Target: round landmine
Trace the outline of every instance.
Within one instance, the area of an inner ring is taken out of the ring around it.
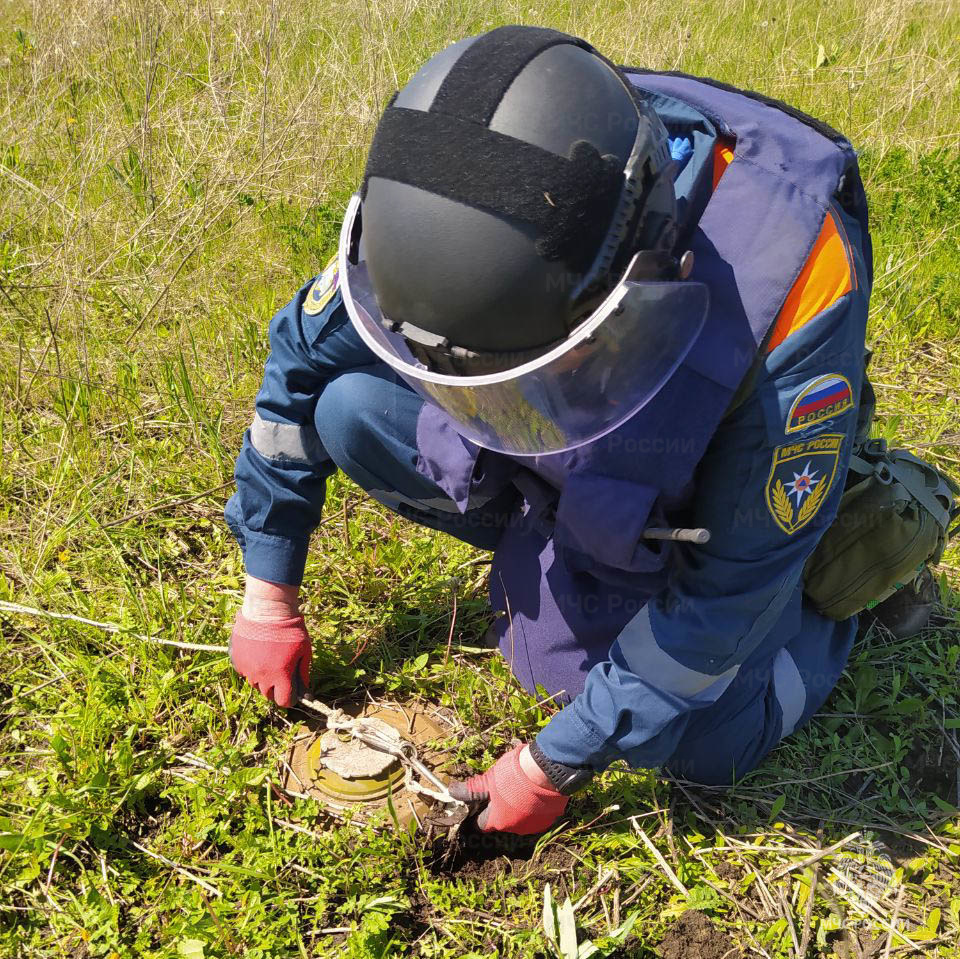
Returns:
[[[285,789],[322,800],[326,806],[345,812],[349,810],[366,819],[386,810],[389,799],[399,822],[405,826],[414,819],[421,823],[432,815],[433,810],[429,802],[405,788],[405,768],[393,755],[369,746],[341,731],[323,729],[324,719],[311,717],[297,735],[283,765],[281,781]],[[362,709],[347,707],[344,711],[354,718],[362,718],[376,728],[378,733],[402,741],[409,741],[417,747],[419,757],[444,782],[449,781],[442,769],[446,756],[440,751],[427,748],[426,744],[450,734],[436,718],[413,706],[373,706],[369,704]]]
[[[354,738],[344,731],[329,730],[317,738],[307,750],[307,765],[314,787],[330,799],[349,802],[369,802],[384,798],[391,793],[404,778],[404,770],[398,759],[388,753],[373,748]],[[399,742],[401,738],[395,729],[382,720],[371,719],[367,722],[379,732]]]

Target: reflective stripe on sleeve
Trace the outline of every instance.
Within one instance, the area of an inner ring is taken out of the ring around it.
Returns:
[[[395,490],[367,489],[368,495],[389,508],[394,509],[402,503],[419,510],[430,510],[454,514],[461,512],[455,502],[446,496],[417,499],[411,498]],[[474,494],[468,501],[467,509],[475,509],[484,505],[493,497],[486,495],[481,496]]]
[[[311,466],[327,461],[328,457],[313,426],[282,423],[266,420],[256,413],[249,431],[251,445],[262,456],[270,460],[280,460],[300,465]]]
[[[795,660],[785,648],[780,650],[774,660],[773,669],[774,691],[782,712],[782,726],[781,739],[793,732],[802,714],[806,704],[806,690]]]
[[[652,686],[679,697],[701,701],[713,702],[727,689],[739,670],[739,665],[732,666],[721,674],[712,674],[700,672],[685,666],[665,652],[657,643],[650,619],[648,603],[622,631],[618,639],[618,643],[625,662],[629,669]]]

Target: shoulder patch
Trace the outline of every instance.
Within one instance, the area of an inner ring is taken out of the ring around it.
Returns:
[[[323,271],[316,279],[303,304],[303,311],[308,315],[315,315],[322,311],[337,290],[339,283],[338,256],[334,255],[328,262]]]
[[[791,406],[788,413],[785,428],[786,433],[800,432],[826,420],[831,419],[844,413],[853,408],[854,404],[851,385],[847,378],[837,372],[816,378],[805,385]]]
[[[768,509],[778,526],[790,536],[810,522],[817,513],[833,487],[845,434],[837,433],[823,435],[778,447],[774,451],[765,491],[765,498]]]

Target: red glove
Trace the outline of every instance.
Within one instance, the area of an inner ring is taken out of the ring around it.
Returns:
[[[252,621],[238,613],[230,641],[230,656],[234,669],[267,698],[284,707],[292,705],[308,687],[312,645],[302,615],[275,622],[260,622]]]
[[[490,769],[461,783],[454,783],[449,788],[451,795],[465,802],[489,800],[477,819],[477,826],[482,832],[501,831],[522,835],[536,834],[549,828],[564,811],[569,798],[551,788],[535,784],[522,769],[519,756],[524,747],[519,745],[499,759]]]

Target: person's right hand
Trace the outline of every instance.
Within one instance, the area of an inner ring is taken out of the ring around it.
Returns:
[[[267,583],[252,578],[248,579],[243,609],[238,613],[230,640],[230,656],[234,669],[265,697],[284,707],[292,706],[308,688],[312,646],[303,618],[299,613],[296,588]]]

